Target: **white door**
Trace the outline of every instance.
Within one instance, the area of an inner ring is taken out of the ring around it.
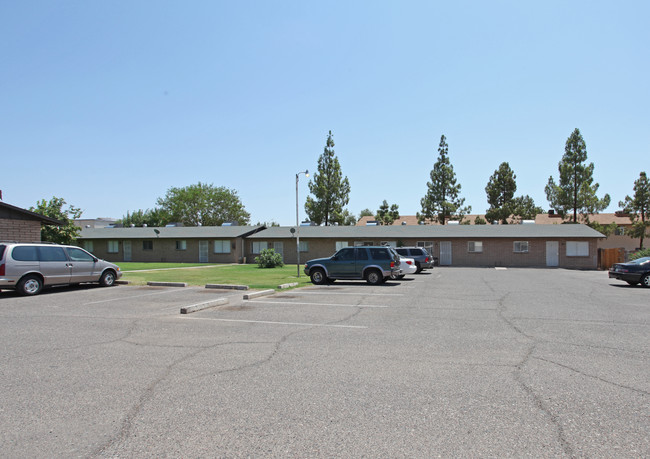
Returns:
[[[283,252],[283,242],[273,242],[273,248],[275,252],[280,254],[282,256],[282,260],[284,261]]]
[[[199,262],[202,263],[207,263],[208,261],[209,242],[207,241],[199,241]]]
[[[452,264],[452,243],[449,241],[440,241],[440,257],[439,262],[441,266],[448,266]]]
[[[127,262],[131,262],[132,258],[131,241],[123,241],[123,261]]]
[[[555,267],[559,266],[559,241],[546,241],[546,263],[547,267]]]

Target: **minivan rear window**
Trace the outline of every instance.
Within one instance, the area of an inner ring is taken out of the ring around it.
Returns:
[[[38,255],[36,246],[17,246],[13,248],[11,256],[14,260],[19,261],[38,261]]]

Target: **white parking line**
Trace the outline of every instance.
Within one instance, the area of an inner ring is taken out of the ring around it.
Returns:
[[[250,303],[274,304],[291,305],[300,305],[323,306],[343,307],[366,308],[387,308],[390,306],[380,305],[358,305],[342,304],[320,303],[294,302],[267,301],[261,300],[245,300],[245,302]]]
[[[329,324],[300,323],[290,322],[280,322],[268,321],[250,320],[228,319],[206,318],[199,317],[195,317],[179,316],[184,320],[205,320],[226,322],[245,323],[277,325],[282,325],[303,326],[312,327],[335,328],[366,329],[369,328],[366,326],[341,325]]]

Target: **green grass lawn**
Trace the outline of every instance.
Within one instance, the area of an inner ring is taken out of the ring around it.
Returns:
[[[254,264],[238,265],[215,265],[168,263],[119,263],[123,275],[122,279],[137,285],[145,285],[148,281],[165,282],[184,282],[191,285],[222,284],[246,285],[254,289],[275,289],[281,284],[297,282],[302,286],[310,283],[309,278],[305,276],[301,269],[300,278],[297,278],[297,270],[295,265],[286,265],[281,268],[275,268],[263,269]]]

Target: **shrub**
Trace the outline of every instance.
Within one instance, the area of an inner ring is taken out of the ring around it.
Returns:
[[[278,253],[276,253],[274,249],[263,249],[259,256],[255,258],[255,262],[257,263],[260,268],[270,268],[281,267],[283,266],[282,255]]]
[[[629,258],[630,260],[631,261],[639,258],[646,257],[650,256],[650,248],[644,248],[646,249],[639,250],[631,254]]]

